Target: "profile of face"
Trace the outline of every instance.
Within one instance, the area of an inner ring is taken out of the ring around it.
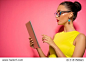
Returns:
[[[68,8],[67,8],[63,5],[59,5],[56,12],[56,17],[58,24],[59,25],[63,25],[68,23],[68,19],[70,18],[72,18],[73,14],[73,12],[69,11]],[[73,19],[71,19],[71,20],[72,20]]]

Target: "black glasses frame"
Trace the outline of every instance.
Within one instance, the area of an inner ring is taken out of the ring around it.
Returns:
[[[60,15],[64,13],[68,13],[72,11],[59,11],[54,13],[54,14],[58,16],[59,18],[60,16]]]

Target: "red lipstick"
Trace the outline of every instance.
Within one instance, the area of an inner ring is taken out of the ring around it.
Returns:
[[[57,21],[58,22],[59,22],[58,18]]]

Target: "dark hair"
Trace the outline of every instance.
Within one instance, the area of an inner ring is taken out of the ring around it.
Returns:
[[[74,2],[69,1],[65,1],[59,4],[61,5],[65,5],[65,7],[69,9],[69,10],[73,12],[73,22],[75,20],[77,16],[77,12],[81,10],[81,4],[80,3],[76,1]]]

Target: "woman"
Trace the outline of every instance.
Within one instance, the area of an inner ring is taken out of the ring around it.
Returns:
[[[38,48],[36,49],[38,52],[40,57],[83,57],[85,51],[86,45],[86,39],[85,35],[75,30],[74,26],[73,25],[73,21],[76,19],[78,11],[82,10],[81,9],[81,4],[79,2],[75,1],[74,3],[69,1],[65,1],[61,3],[60,4],[57,9],[57,12],[55,13],[58,24],[59,25],[63,25],[64,27],[64,31],[57,33],[56,34],[53,40],[51,37],[50,37],[46,35],[42,35],[43,37],[42,36],[42,41],[49,44],[49,52],[47,56],[45,56],[45,55],[41,49],[42,48]],[[32,48],[34,44],[31,38],[29,38],[30,42],[30,45]]]

